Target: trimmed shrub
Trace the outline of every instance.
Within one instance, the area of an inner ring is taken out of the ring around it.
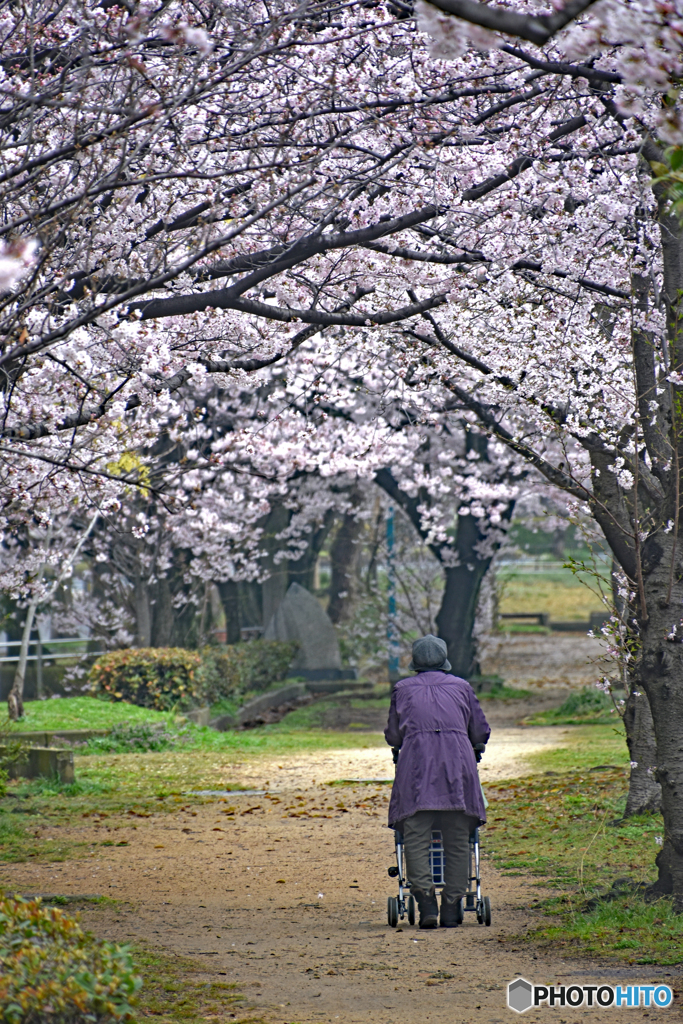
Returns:
[[[54,908],[42,907],[40,900],[28,901],[0,897],[0,1019],[7,1024],[107,1024],[133,1020],[132,1001],[143,981],[134,973],[128,948],[96,940],[82,931],[77,920]]]
[[[110,753],[140,752],[161,751],[176,748],[182,741],[190,738],[188,729],[169,728],[164,722],[156,723],[132,723],[122,722],[114,726],[106,736],[92,737],[88,742],[88,752]]]
[[[261,692],[285,678],[288,668],[299,646],[293,642],[255,640],[246,643],[225,646],[207,647],[202,651],[202,665],[200,671],[201,686],[207,701],[214,702],[221,697],[238,696],[248,692]]]
[[[203,686],[199,677],[200,655],[196,652],[175,648],[143,649],[133,648],[109,652],[98,659],[90,670],[89,679],[93,693],[115,701],[121,700],[144,707],[148,707],[163,711],[176,707],[181,708],[190,706],[204,699]]]

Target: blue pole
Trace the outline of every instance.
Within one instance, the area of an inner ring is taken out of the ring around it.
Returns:
[[[390,506],[388,512],[386,526],[387,560],[388,590],[388,613],[387,630],[388,652],[388,665],[389,681],[393,683],[399,679],[399,653],[398,632],[396,626],[396,591],[394,557],[394,508]]]

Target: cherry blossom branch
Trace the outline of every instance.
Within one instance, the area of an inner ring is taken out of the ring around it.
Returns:
[[[487,29],[500,32],[527,40],[539,46],[544,45],[563,28],[578,17],[597,0],[569,0],[562,9],[552,14],[520,14],[507,8],[482,3],[475,0],[426,0],[433,6],[460,19]]]

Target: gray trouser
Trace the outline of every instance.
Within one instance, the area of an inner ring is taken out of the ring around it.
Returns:
[[[441,830],[445,862],[443,894],[450,903],[463,895],[469,887],[469,836],[477,823],[477,819],[460,811],[435,811],[426,810],[417,812],[403,821],[404,846],[406,859],[407,876],[413,893],[417,890],[427,892],[434,886],[429,858],[429,852],[432,830]]]

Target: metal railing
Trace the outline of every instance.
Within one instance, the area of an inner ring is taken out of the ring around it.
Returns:
[[[40,638],[29,641],[29,651],[35,647],[35,653],[27,655],[27,662],[36,662],[36,697],[43,697],[43,669],[45,662],[72,659],[80,657],[98,657],[107,652],[103,651],[73,651],[62,653],[53,652],[48,648],[68,644],[77,644],[86,645],[92,642],[92,638],[86,637],[78,637],[44,640]],[[19,650],[15,656],[7,653],[8,648],[20,648],[22,641],[0,640],[0,650],[5,652],[0,658],[0,672],[4,664],[18,664],[20,656]]]

